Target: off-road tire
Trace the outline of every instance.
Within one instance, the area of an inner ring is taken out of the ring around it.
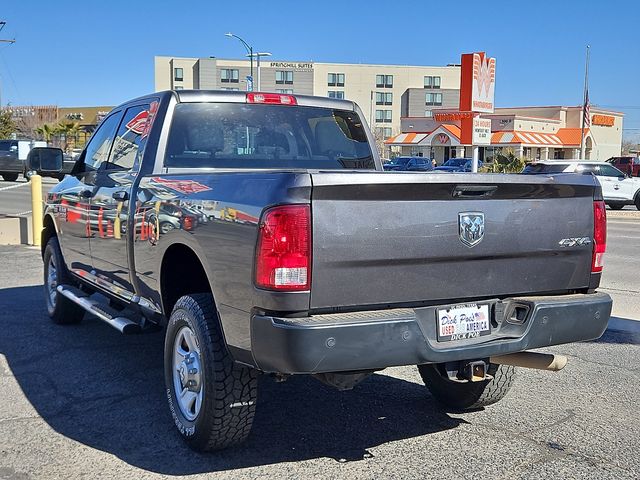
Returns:
[[[212,294],[192,294],[180,298],[175,305],[167,326],[164,355],[166,392],[171,414],[178,431],[191,448],[197,451],[209,451],[222,449],[242,443],[250,433],[256,408],[257,392],[257,370],[234,363],[227,350],[221,330]],[[173,359],[175,338],[182,326],[188,326],[195,335],[200,349],[201,360],[200,365],[204,374],[201,388],[205,390],[199,412],[193,421],[189,421],[183,414],[179,407],[173,381]]]
[[[83,318],[85,313],[84,309],[59,293],[55,293],[55,302],[52,303],[48,288],[48,280],[50,261],[52,257],[56,269],[57,285],[64,284],[74,284],[66,267],[57,238],[55,236],[50,238],[46,246],[43,257],[44,265],[44,288],[45,300],[49,317],[57,324],[75,324],[80,322]]]
[[[515,368],[511,366],[490,364],[488,374],[492,375],[493,379],[488,381],[460,383],[449,380],[441,371],[437,364],[418,365],[420,374],[425,384],[435,399],[445,407],[454,410],[472,410],[493,404],[501,400],[509,392],[515,377]]]
[[[3,172],[2,177],[5,181],[13,182],[17,181],[19,174],[17,173],[4,173]]]

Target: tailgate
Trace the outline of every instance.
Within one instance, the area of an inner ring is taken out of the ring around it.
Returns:
[[[312,173],[313,254],[311,300],[311,308],[447,301],[522,294],[561,292],[589,287],[592,245],[560,246],[561,239],[592,237],[594,179],[587,175],[541,176],[372,172]],[[478,214],[484,214],[484,236],[474,247],[466,245],[477,240],[467,228],[461,234],[459,214],[472,213],[468,220],[479,222]]]

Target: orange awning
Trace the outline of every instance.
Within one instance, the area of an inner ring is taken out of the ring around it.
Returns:
[[[556,147],[571,146],[580,144],[581,129],[571,128],[562,128],[555,134],[532,132],[506,131],[492,132],[491,144],[515,144],[540,145]],[[585,129],[585,135],[588,135],[588,129]]]
[[[385,140],[385,144],[396,145],[414,145],[420,143],[429,133],[415,133],[404,133],[394,136],[390,137]]]

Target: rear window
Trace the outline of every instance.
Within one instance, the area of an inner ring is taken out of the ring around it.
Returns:
[[[176,106],[170,131],[164,165],[171,167],[198,168],[300,168],[323,169],[374,169],[375,165],[362,121],[355,112],[327,108],[227,103],[184,103]]]
[[[527,164],[521,173],[526,174],[550,174],[561,173],[565,171],[567,167],[566,163],[563,165],[535,164]]]

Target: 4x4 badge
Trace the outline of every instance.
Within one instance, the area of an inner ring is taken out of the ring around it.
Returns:
[[[480,212],[462,212],[458,214],[459,224],[459,236],[462,243],[469,247],[473,247],[483,240],[485,227],[484,220],[484,213]]]

